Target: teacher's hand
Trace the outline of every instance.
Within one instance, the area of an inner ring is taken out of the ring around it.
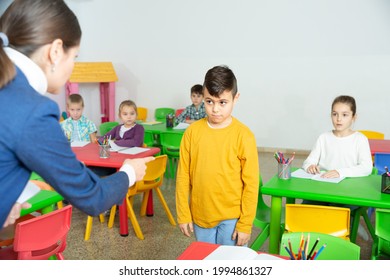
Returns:
[[[6,227],[15,223],[15,222],[20,216],[21,209],[26,209],[31,207],[31,204],[27,202],[25,202],[21,204],[19,203],[15,203],[10,212],[3,226],[4,227]]]
[[[124,164],[128,164],[132,166],[135,172],[136,177],[136,181],[138,181],[142,180],[146,172],[146,163],[147,163],[154,160],[156,158],[152,157],[147,157],[143,158],[131,159],[126,159],[124,162]]]

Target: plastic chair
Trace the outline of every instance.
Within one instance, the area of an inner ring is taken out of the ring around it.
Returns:
[[[63,253],[66,247],[66,239],[71,225],[72,207],[73,206],[69,205],[47,214],[19,223],[16,225],[14,242],[12,246],[0,249],[0,259],[27,260],[46,260],[53,256],[60,260],[64,260]]]
[[[386,172],[385,167],[385,166],[390,168],[390,153],[375,153],[374,160],[374,167],[377,168],[379,176]]]
[[[175,117],[178,117],[184,110],[184,108],[179,108],[181,109],[177,109],[175,113]]]
[[[350,209],[346,208],[329,206],[302,204],[286,204],[285,217],[285,232],[318,232],[332,235],[349,241],[350,229]]]
[[[367,130],[357,130],[360,132],[365,135],[368,139],[384,139],[384,133],[379,132],[375,131]]]
[[[148,109],[144,107],[137,107],[137,120],[144,122],[148,119],[147,118]]]
[[[86,241],[90,239],[91,234],[92,230],[93,220],[94,217],[88,215],[87,220],[85,232],[84,236],[84,240]],[[99,217],[99,220],[102,224],[105,221],[104,214],[101,214],[97,217]]]
[[[390,226],[389,228],[390,222],[390,209],[384,209],[376,208],[375,231],[376,237],[374,240],[372,247],[372,254],[371,259],[375,260],[382,259],[390,259]]]
[[[176,173],[177,166],[179,157],[180,157],[180,144],[183,136],[183,132],[173,131],[169,131],[165,132],[160,133],[160,140],[162,148],[162,154],[164,154],[168,155],[169,164],[170,168],[170,178],[174,178]]]
[[[261,230],[261,231],[254,240],[250,246],[250,248],[258,252],[262,246],[269,236],[270,228],[270,218],[271,210],[269,206],[265,203],[264,198],[261,192],[261,188],[263,184],[261,175],[260,177],[259,184],[258,200],[256,214],[253,225]],[[284,209],[282,209],[282,215],[281,220],[284,221]],[[282,224],[281,227],[282,233],[284,230],[284,224]]]
[[[155,116],[155,121],[166,122],[166,116],[170,114],[174,115],[175,113],[175,109],[171,108],[156,108],[154,118]]]
[[[150,131],[146,131],[145,129],[144,134],[144,145],[145,143],[147,147],[153,147],[155,145],[154,134]]]
[[[113,122],[105,122],[100,124],[99,128],[100,136],[104,136],[107,133],[113,128],[118,125],[119,125],[119,123],[115,121],[111,121]]]
[[[142,240],[145,238],[140,227],[133,208],[133,197],[138,194],[144,194],[143,197],[140,214],[142,216],[146,216],[146,211],[149,195],[151,190],[154,190],[157,194],[160,201],[166,213],[171,224],[175,226],[176,223],[172,215],[160,189],[163,182],[164,174],[166,170],[167,160],[167,155],[161,155],[156,157],[154,161],[148,162],[147,165],[146,173],[142,181],[137,182],[133,187],[129,188],[126,198],[126,202],[128,215],[132,224],[137,237]],[[112,227],[113,225],[115,214],[115,210],[111,211],[109,221],[109,227]]]
[[[286,246],[288,248],[289,240],[291,243],[292,249],[296,257],[299,251],[299,246],[302,236],[304,240],[308,240],[307,239],[310,234],[309,243],[307,246],[308,250],[304,253],[308,256],[315,243],[318,238],[319,240],[311,255],[313,255],[316,250],[318,254],[318,258],[316,260],[360,260],[360,247],[353,243],[343,239],[327,234],[315,232],[294,232],[292,233],[285,233],[282,235],[281,244]],[[286,256],[291,257],[284,247],[285,246],[281,246],[279,254],[282,256]],[[319,253],[318,250],[326,243],[326,247]]]

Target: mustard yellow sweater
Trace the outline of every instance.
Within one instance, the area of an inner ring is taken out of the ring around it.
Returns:
[[[236,229],[241,232],[251,233],[252,224],[255,216],[258,196],[259,171],[257,147],[255,138],[249,128],[234,118],[228,127],[220,129],[209,128],[206,117],[190,125],[185,132],[181,143],[179,164],[176,185],[176,203],[178,222],[183,223],[193,222],[199,226],[209,228],[216,226],[220,221],[229,219],[238,218]]]

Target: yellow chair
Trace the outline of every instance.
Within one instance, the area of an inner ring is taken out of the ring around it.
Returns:
[[[87,219],[86,229],[85,231],[84,240],[86,240],[86,241],[90,239],[92,228],[93,220],[93,216],[88,216]],[[100,214],[99,217],[100,222],[103,223],[105,221],[104,214]]]
[[[350,209],[346,208],[329,206],[302,204],[286,204],[285,217],[285,232],[316,232],[323,233],[349,240],[350,230]]]
[[[137,120],[140,121],[144,122],[148,119],[147,118],[148,109],[144,107],[137,107]]]
[[[365,130],[357,130],[360,132],[365,135],[368,139],[384,139],[384,133],[379,132],[375,131]]]
[[[166,171],[167,159],[167,155],[161,155],[156,157],[153,161],[147,163],[146,173],[142,181],[137,182],[133,187],[129,188],[126,198],[126,201],[128,216],[132,224],[137,237],[142,240],[144,239],[144,236],[137,220],[133,207],[133,197],[138,194],[143,193],[143,197],[140,214],[142,216],[146,216],[146,211],[149,195],[151,190],[154,190],[157,194],[160,201],[166,213],[171,224],[175,226],[176,223],[172,215],[160,189],[160,187],[163,183],[164,175]],[[115,210],[111,210],[109,221],[109,227],[111,228],[113,225],[115,214]]]

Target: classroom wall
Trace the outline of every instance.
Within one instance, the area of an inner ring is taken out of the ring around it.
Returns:
[[[258,146],[271,149],[282,148],[309,150],[320,133],[331,129],[330,108],[332,100],[339,94],[349,94],[357,99],[358,119],[353,128],[377,130],[385,133],[386,138],[390,138],[390,128],[387,124],[390,114],[388,109],[390,82],[390,1],[384,0],[284,0],[210,1],[204,0],[190,1],[170,0],[166,1],[104,0],[66,0],[78,17],[83,31],[82,45],[78,61],[112,61],[118,75],[116,108],[123,99],[132,99],[140,106],[149,108],[149,120],[157,107],[184,107],[190,103],[189,92],[191,85],[202,82],[206,71],[215,65],[226,64],[235,72],[241,95],[233,114],[252,129],[255,134]],[[85,114],[99,125],[100,119],[99,97],[97,85],[81,85],[80,92],[86,101]],[[52,98],[64,109],[64,93]],[[6,2],[0,6],[4,10]]]

